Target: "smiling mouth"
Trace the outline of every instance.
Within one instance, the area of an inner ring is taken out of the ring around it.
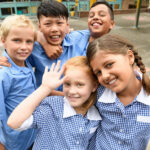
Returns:
[[[27,56],[29,54],[27,53],[17,53],[21,56]]]
[[[61,37],[58,35],[54,35],[56,36],[50,36],[51,39],[59,39]]]
[[[115,83],[117,79],[113,79],[115,80],[112,80],[107,84],[111,85]]]
[[[75,101],[81,97],[68,96],[68,99],[71,101]]]
[[[93,28],[94,27],[98,27],[102,25],[101,23],[95,22],[96,23],[92,23]]]

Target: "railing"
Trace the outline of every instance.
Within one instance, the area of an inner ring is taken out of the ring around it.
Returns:
[[[20,0],[19,2],[15,0],[11,1],[13,2],[0,2],[0,18],[4,18],[8,16],[8,15],[15,14],[24,14],[29,16],[36,15],[37,6],[41,5],[40,4],[40,1],[32,1],[31,3],[31,0],[26,1],[22,1]]]

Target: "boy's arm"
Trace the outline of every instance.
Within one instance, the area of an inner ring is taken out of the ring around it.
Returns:
[[[55,59],[59,57],[62,53],[63,51],[61,45],[51,45],[46,41],[45,37],[44,37],[42,32],[38,31],[37,34],[37,40],[42,46],[43,47],[46,54],[50,59]]]
[[[51,91],[62,84],[63,83],[63,79],[64,78],[60,79],[62,74],[64,70],[64,66],[60,71],[58,71],[60,64],[60,62],[59,61],[54,69],[54,65],[56,64],[53,64],[50,71],[48,71],[48,67],[46,67],[43,77],[42,81],[42,85],[35,91],[23,101],[17,106],[8,119],[7,123],[11,128],[15,129],[19,128],[26,119],[28,119],[36,108],[41,102],[45,97],[47,97],[50,92]]]

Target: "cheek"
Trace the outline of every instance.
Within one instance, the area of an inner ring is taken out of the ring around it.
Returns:
[[[33,45],[30,45],[29,48],[29,49],[32,53],[33,47]]]

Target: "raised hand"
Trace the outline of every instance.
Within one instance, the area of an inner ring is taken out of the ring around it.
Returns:
[[[59,60],[55,66],[55,63],[52,64],[50,71],[48,71],[48,67],[45,68],[45,70],[42,80],[42,86],[49,88],[51,90],[53,90],[58,87],[63,83],[63,77],[61,80],[61,75],[62,75],[64,71],[64,67],[62,67],[59,71],[60,66],[60,62]]]

